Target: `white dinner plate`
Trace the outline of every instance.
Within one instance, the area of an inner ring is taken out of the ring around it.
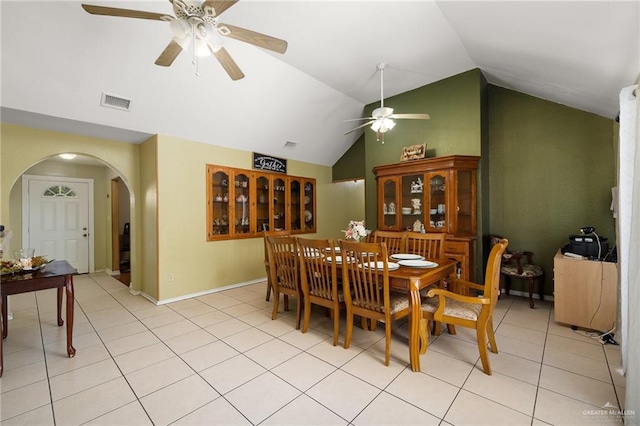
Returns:
[[[383,261],[380,261],[376,262],[371,262],[368,264],[364,264],[365,269],[366,268],[373,268],[381,270],[384,268],[384,263]],[[399,268],[400,266],[399,264],[391,262],[388,262],[388,270],[395,270]]]
[[[342,263],[342,257],[340,256],[335,256],[335,263],[339,264]],[[325,258],[327,262],[333,262],[334,260],[334,258],[330,256],[326,256],[326,258]],[[347,263],[350,263],[351,258],[348,258]]]
[[[398,264],[403,266],[421,268],[433,268],[438,266],[438,264],[434,262],[423,260],[399,260]]]
[[[396,254],[392,254],[390,257],[393,259],[398,260],[424,260],[424,257],[416,254],[400,253]]]

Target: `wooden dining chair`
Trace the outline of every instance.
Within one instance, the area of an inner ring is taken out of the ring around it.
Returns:
[[[300,276],[299,259],[296,238],[292,236],[267,236],[267,243],[271,281],[273,288],[274,298],[272,316],[272,320],[278,319],[277,318],[279,308],[280,294],[283,294],[284,310],[287,311],[289,307],[289,297],[293,297],[297,299],[296,313],[296,329],[300,329],[301,316],[303,301],[303,296],[300,283]]]
[[[421,353],[425,353],[427,349],[427,321],[437,321],[451,325],[450,332],[455,335],[455,325],[476,329],[476,338],[484,372],[488,375],[492,374],[487,351],[487,337],[492,353],[498,353],[493,326],[493,311],[497,300],[500,277],[500,265],[502,256],[508,245],[508,241],[504,239],[494,245],[489,255],[485,277],[484,286],[457,278],[453,273],[450,279],[456,283],[455,288],[459,289],[463,286],[480,292],[481,296],[475,297],[462,295],[443,289],[430,289],[427,298],[422,301],[422,316],[425,321],[421,322],[420,330],[421,338]]]
[[[434,232],[429,233],[407,232],[406,235],[406,253],[419,255],[429,259],[439,259],[444,258],[444,245],[446,234]]]
[[[270,272],[267,243],[267,236],[286,236],[290,235],[289,231],[285,230],[279,231],[263,231],[264,249],[264,263],[266,272],[267,280],[266,301],[268,302],[270,300],[270,296],[272,292],[273,287],[271,281]]]
[[[404,232],[391,231],[379,230],[375,230],[371,235],[371,237],[368,242],[376,243],[385,242],[387,250],[389,255],[401,253],[406,253],[406,233]]]
[[[340,326],[340,309],[344,304],[344,298],[341,284],[338,279],[336,264],[337,256],[333,240],[297,238],[298,248],[301,257],[300,266],[301,283],[304,300],[304,314],[302,326],[302,332],[307,333],[310,320],[311,304],[322,306],[330,310],[333,321],[333,345],[337,346]]]
[[[346,309],[346,331],[344,345],[345,349],[349,348],[353,330],[354,315],[359,315],[372,321],[381,321],[385,323],[385,366],[389,366],[392,321],[409,315],[409,300],[406,294],[390,293],[388,261],[388,255],[385,243],[362,243],[340,240],[342,278]]]

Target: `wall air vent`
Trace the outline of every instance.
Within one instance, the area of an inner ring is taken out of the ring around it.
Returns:
[[[121,96],[110,94],[103,92],[101,100],[101,106],[113,108],[125,111],[129,111],[131,104],[131,99],[125,98]]]
[[[296,149],[294,148],[298,145],[297,144],[296,142],[288,141],[284,144],[284,148],[291,149]]]

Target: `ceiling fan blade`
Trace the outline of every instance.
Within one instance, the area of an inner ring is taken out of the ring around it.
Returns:
[[[359,129],[367,126],[375,122],[377,120],[372,120],[370,121],[365,123],[345,133],[345,135],[347,135]]]
[[[241,41],[269,50],[282,54],[286,52],[288,45],[287,41],[260,33],[227,24],[218,24],[217,27],[221,35],[226,36]]]
[[[235,4],[239,0],[207,0],[202,3],[201,7],[207,16],[216,17],[220,15],[229,8]]]
[[[389,116],[389,118],[396,119],[421,119],[425,120],[430,118],[429,114],[393,114]]]
[[[374,120],[377,118],[373,117],[361,117],[363,118],[349,119],[343,120],[343,122],[359,121],[364,120]]]
[[[169,21],[175,19],[170,15],[152,12],[115,8],[82,4],[84,10],[91,14],[98,15],[122,17],[144,19],[152,20]]]
[[[231,79],[235,81],[244,78],[244,74],[233,59],[229,54],[224,47],[220,48],[218,51],[214,51],[209,44],[209,48],[218,61],[222,66],[225,70]]]
[[[168,67],[172,64],[178,55],[183,49],[176,41],[172,40],[171,41],[160,55],[155,62],[156,65]]]

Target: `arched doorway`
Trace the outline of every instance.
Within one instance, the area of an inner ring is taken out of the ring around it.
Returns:
[[[119,179],[122,186],[120,193],[129,198],[133,193],[127,180],[114,168],[102,159],[87,155],[78,155],[72,160],[63,160],[55,156],[45,158],[28,167],[14,183],[10,190],[9,203],[9,215],[15,241],[11,242],[12,247],[18,247],[22,245],[22,229],[26,224],[23,218],[22,200],[23,196],[21,188],[24,175],[33,175],[93,180],[95,196],[93,198],[94,221],[92,229],[87,229],[94,238],[90,249],[94,257],[94,267],[88,272],[102,271],[111,274],[119,270],[112,268],[113,262],[112,256],[114,244],[119,251],[120,240],[113,241],[111,230],[114,219],[111,212],[111,179]],[[123,203],[126,207],[125,217],[131,217],[131,209],[134,203]],[[115,221],[119,226],[120,222],[119,217]]]

